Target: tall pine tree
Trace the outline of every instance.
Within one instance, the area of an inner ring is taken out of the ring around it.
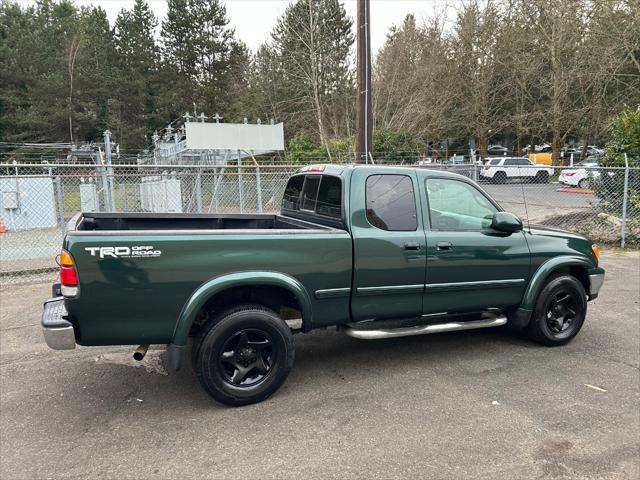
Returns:
[[[118,55],[117,64],[118,75],[117,102],[116,108],[117,120],[114,124],[116,137],[126,148],[137,148],[149,145],[151,133],[157,128],[159,123],[156,114],[157,92],[158,86],[159,49],[154,40],[154,30],[159,23],[145,0],[136,0],[132,10],[122,10],[117,17],[114,30],[116,50]]]
[[[218,111],[225,113],[230,109],[234,98],[245,82],[244,74],[248,60],[248,55],[245,45],[234,39],[234,30],[229,27],[224,5],[218,0],[169,0],[167,18],[162,24],[163,58],[164,76],[163,81],[168,88],[163,95],[164,115],[175,118],[183,113],[195,109],[211,113]]]

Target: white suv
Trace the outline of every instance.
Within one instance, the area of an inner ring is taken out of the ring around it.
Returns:
[[[534,164],[528,159],[523,157],[500,157],[498,158],[490,158],[484,165],[480,173],[480,178],[491,181],[493,183],[505,183],[508,179],[512,179],[516,178],[528,181],[533,181],[537,183],[548,183],[550,176],[553,176],[554,169],[546,165]]]

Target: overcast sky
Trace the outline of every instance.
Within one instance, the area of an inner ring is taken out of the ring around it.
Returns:
[[[278,17],[283,13],[287,5],[293,0],[222,0],[226,7],[231,26],[235,28],[238,38],[244,41],[250,49],[254,50],[263,42],[269,38],[269,34]],[[419,19],[429,16],[434,8],[441,8],[448,4],[454,4],[459,0],[371,0],[371,26],[372,50],[374,54],[383,44],[390,26],[394,24],[400,24],[407,14],[412,13]],[[83,5],[92,4],[101,6],[107,13],[109,20],[113,23],[119,11],[123,8],[130,8],[134,0],[75,0],[76,5]],[[166,0],[147,0],[156,16],[161,20],[166,16],[167,7]],[[344,2],[347,13],[354,19],[356,12],[356,0],[345,0]],[[33,0],[20,0],[26,3],[33,3]]]

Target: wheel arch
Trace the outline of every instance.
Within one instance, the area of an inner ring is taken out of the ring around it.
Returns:
[[[191,295],[184,305],[178,318],[175,326],[171,344],[177,346],[182,346],[186,345],[192,325],[202,308],[213,298],[240,288],[255,288],[263,286],[288,292],[294,298],[302,316],[304,332],[311,329],[312,317],[311,299],[303,285],[296,279],[284,273],[264,271],[247,271],[228,274],[210,279],[199,286]]]
[[[567,273],[577,278],[584,287],[586,292],[589,292],[589,284],[588,269],[593,267],[588,259],[577,256],[561,256],[552,258],[543,263],[535,272],[526,288],[520,308],[529,311],[533,311],[538,297],[539,293],[548,279],[553,275],[560,273]]]

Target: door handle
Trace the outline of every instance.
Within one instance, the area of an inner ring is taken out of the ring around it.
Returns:
[[[404,244],[404,249],[407,250],[412,251],[416,251],[420,250],[420,244],[417,242],[409,242]]]
[[[436,250],[439,251],[448,251],[452,249],[452,244],[449,242],[443,242],[445,241],[436,243]]]

